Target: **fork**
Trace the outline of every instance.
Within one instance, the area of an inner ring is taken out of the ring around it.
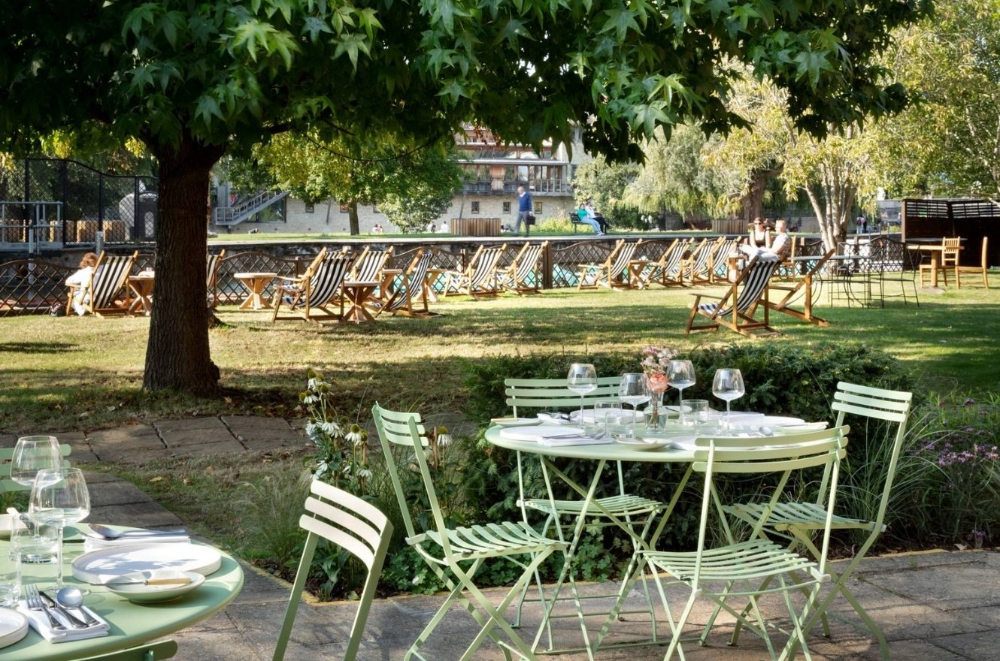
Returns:
[[[31,584],[24,585],[25,599],[27,606],[30,610],[43,612],[46,616],[49,622],[51,629],[55,631],[64,631],[68,628],[57,620],[43,603],[38,590],[37,585]]]

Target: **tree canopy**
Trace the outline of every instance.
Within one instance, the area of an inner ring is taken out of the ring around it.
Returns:
[[[586,149],[616,158],[639,158],[639,140],[693,118],[710,131],[724,131],[745,122],[724,103],[734,76],[727,64],[736,60],[789,93],[789,117],[795,126],[814,133],[902,109],[907,99],[902,85],[882,83],[884,71],[877,54],[889,44],[891,30],[921,16],[927,0],[794,0],[623,2],[619,0],[192,0],[24,0],[0,3],[0,147],[32,148],[44,134],[100,121],[119,136],[139,138],[159,161],[159,221],[157,227],[157,305],[152,317],[144,383],[147,388],[214,392],[219,374],[211,362],[203,312],[190,302],[204,299],[205,229],[208,171],[227,150],[246,150],[266,137],[293,128],[316,131],[325,139],[338,135],[359,136],[375,131],[436,140],[452,134],[464,120],[480,123],[506,139],[540,146],[545,138],[564,143],[579,126]]]

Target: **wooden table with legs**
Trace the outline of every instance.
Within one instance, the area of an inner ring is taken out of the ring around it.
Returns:
[[[277,273],[263,272],[244,272],[242,273],[235,273],[233,276],[246,286],[250,294],[240,306],[241,310],[253,309],[254,311],[258,311],[262,309],[272,309],[270,303],[264,298],[263,293],[271,282],[278,277]]]
[[[906,243],[906,249],[929,253],[931,257],[931,266],[930,289],[939,289],[938,273],[940,269],[941,258],[946,249],[943,243],[939,244],[921,243]],[[950,247],[946,250],[963,250],[964,246]]]
[[[369,282],[345,281],[342,285],[344,296],[351,305],[342,319],[358,324],[376,321],[374,316],[370,314],[365,305],[373,296],[380,283],[375,281]]]
[[[151,312],[152,306],[151,297],[153,292],[155,281],[155,276],[151,273],[141,273],[134,276],[129,276],[128,281],[128,285],[134,298],[129,307],[129,313],[133,315],[141,306],[142,312],[148,316]]]

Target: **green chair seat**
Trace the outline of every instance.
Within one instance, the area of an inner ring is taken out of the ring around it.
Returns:
[[[710,550],[706,548],[701,555],[701,581],[733,581],[774,577],[795,571],[808,571],[817,580],[821,579],[816,562],[790,551],[770,541],[758,539]],[[699,552],[673,552],[643,551],[642,557],[659,569],[668,573],[683,582],[691,584],[694,579],[699,558]]]
[[[446,530],[447,538],[453,553],[459,555],[464,559],[472,559],[531,553],[535,553],[552,548],[560,551],[565,550],[568,544],[556,542],[540,535],[530,526],[522,522],[506,522],[498,524],[485,524]],[[437,530],[428,530],[425,534],[426,538],[441,546],[441,533]]]
[[[596,499],[596,503],[613,516],[620,518],[627,516],[639,516],[662,511],[666,507],[662,502],[634,495],[627,494]],[[550,515],[579,515],[582,509],[583,500],[552,500],[540,498],[518,501],[518,506],[523,505],[528,508]],[[602,517],[607,516],[604,511],[592,508],[588,512],[588,516],[595,517]]]
[[[778,503],[768,518],[767,528],[783,533],[793,527],[812,529],[822,529],[825,525],[826,512],[824,508],[814,503]],[[764,505],[744,503],[723,507],[727,514],[753,525],[764,516]],[[873,530],[876,522],[840,516],[835,514],[832,518],[831,529],[852,529]]]

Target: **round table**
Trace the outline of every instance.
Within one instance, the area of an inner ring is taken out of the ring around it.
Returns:
[[[101,586],[86,585],[92,592],[84,599],[87,606],[110,624],[110,633],[106,636],[71,642],[49,643],[32,629],[20,642],[0,650],[0,657],[5,661],[70,661],[133,648],[171,634],[200,622],[227,606],[241,591],[244,579],[243,572],[238,563],[228,554],[222,553],[222,566],[207,578],[201,587],[176,600],[159,604],[137,605],[109,592]],[[82,584],[71,576],[71,561],[80,553],[68,553],[63,567],[67,585]],[[8,553],[9,541],[0,541],[0,554]],[[78,544],[66,547],[82,547]]]
[[[241,304],[239,309],[243,310],[252,309],[256,311],[263,309],[272,309],[270,303],[263,297],[263,293],[267,287],[274,279],[278,277],[278,273],[264,272],[243,272],[239,273],[235,273],[234,277],[241,281],[248,289],[250,294],[245,301]]]

